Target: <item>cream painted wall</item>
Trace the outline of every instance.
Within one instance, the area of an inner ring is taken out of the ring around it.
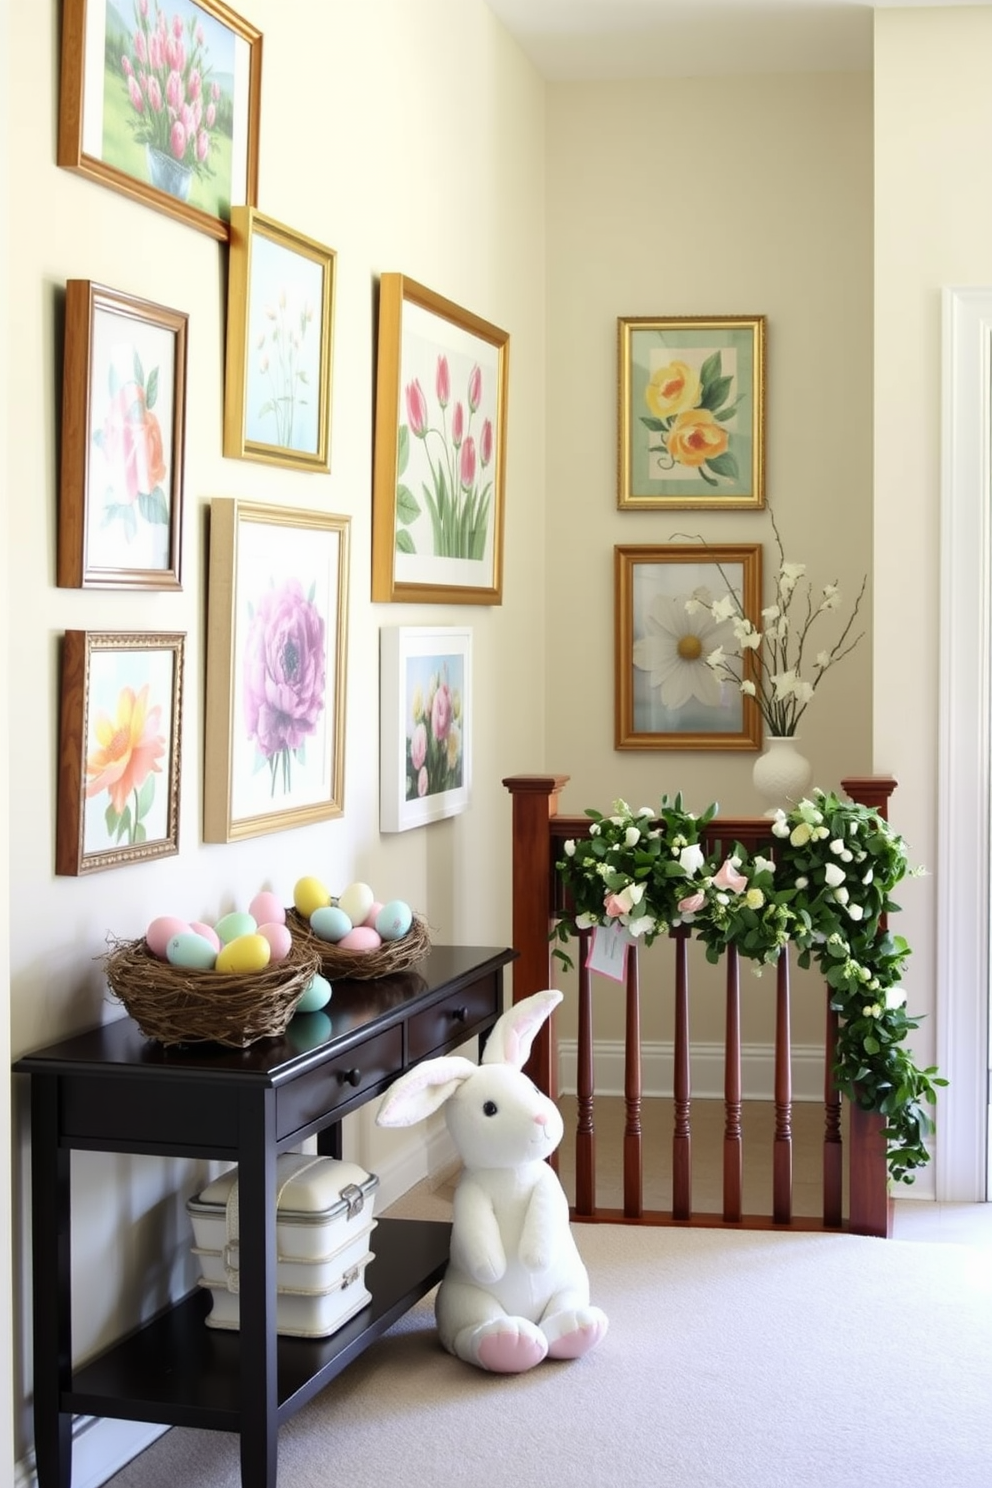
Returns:
[[[11,1136],[10,1095],[9,858],[5,851],[7,807],[10,798],[7,742],[9,725],[8,645],[10,633],[10,605],[0,606],[0,798],[4,803],[0,811],[0,1297],[0,1335],[4,1340],[0,1361],[0,1464],[13,1464],[13,1438],[11,1238]],[[9,176],[8,163],[11,133],[6,106],[0,113],[0,468],[3,472],[0,491],[9,490],[8,471],[9,303]],[[0,594],[6,598],[10,592],[10,540],[7,504],[0,494]],[[9,11],[7,0],[0,0],[0,57],[9,57]]]
[[[221,458],[225,252],[212,238],[55,166],[59,36],[57,0],[16,6],[3,56],[9,117],[35,121],[8,154],[10,200],[19,203],[3,300],[13,352],[6,413],[17,436],[5,462],[10,563],[8,612],[18,620],[0,661],[1,696],[20,699],[9,744],[10,815],[3,872],[10,863],[9,945],[13,1055],[118,1013],[107,1003],[98,961],[107,933],[136,936],[157,912],[212,919],[269,884],[288,901],[296,878],[313,871],[340,888],[355,877],[408,899],[426,915],[438,939],[500,946],[510,940],[509,803],[500,779],[544,759],[544,408],[545,296],[543,84],[481,0],[295,0],[255,0],[245,11],[264,34],[259,206],[265,213],[337,249],[337,288],[330,476],[276,469]],[[214,494],[343,512],[351,518],[345,813],[338,821],[222,847],[201,844],[206,506]],[[375,289],[379,273],[399,269],[511,332],[504,596],[500,607],[373,606],[370,601]],[[62,299],[66,278],[88,278],[189,312],[184,589],[181,595],[81,592],[55,587]],[[53,875],[59,638],[66,629],[181,629],[188,634],[179,856],[75,879]],[[473,795],[465,815],[397,836],[378,832],[378,635],[383,624],[470,624],[473,630],[476,695]],[[74,1160],[74,1262],[77,1278],[99,1274],[108,1284],[77,1289],[74,1350],[81,1357],[163,1302],[186,1270],[187,1223],[182,1207],[197,1178],[185,1164],[92,1155]],[[19,1456],[31,1440],[25,1081],[15,1081],[17,1430]],[[373,1129],[352,1129],[353,1155],[384,1157]]]
[[[766,490],[791,560],[806,562],[816,585],[837,579],[850,600],[871,567],[872,125],[870,76],[820,74],[549,86],[548,95],[548,536],[548,768],[572,776],[560,802],[565,812],[607,808],[618,795],[639,806],[680,790],[696,810],[716,799],[726,815],[752,815],[763,809],[750,782],[754,753],[614,750],[613,546],[617,544],[663,544],[699,533],[709,541],[765,543],[765,593],[769,595],[775,551],[767,513],[617,510],[617,316],[763,314],[767,317]],[[871,601],[863,605],[866,639],[821,685],[801,725],[802,744],[824,789],[871,768]],[[656,984],[670,969],[663,949],[653,950],[644,969],[644,1038],[672,1039],[670,1002]],[[746,977],[744,1040],[770,1041],[771,978]],[[796,1042],[823,1040],[820,986],[794,999]],[[716,1008],[694,1002],[694,1039],[721,1038]],[[609,1036],[611,999],[603,991],[603,1036]],[[896,819],[909,804],[896,797]]]
[[[982,178],[992,142],[992,104],[987,83],[988,60],[992,53],[992,7],[878,11],[875,18],[875,370],[874,405],[875,659],[873,753],[875,766],[901,777],[899,822],[928,875],[906,885],[900,895],[914,951],[909,971],[910,1005],[928,1016],[914,1038],[918,1057],[929,1064],[951,1040],[977,1040],[982,1030],[962,1025],[956,988],[936,986],[937,860],[941,422],[941,287],[992,284],[992,200],[974,184]],[[955,1109],[955,1120],[980,1122],[983,1113]],[[941,1098],[945,1111],[957,1100],[954,1082]]]

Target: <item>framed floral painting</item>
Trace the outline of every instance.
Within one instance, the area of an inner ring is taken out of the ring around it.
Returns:
[[[343,814],[346,636],[350,520],[344,516],[215,497],[210,507],[204,802],[204,841],[228,842],[332,818]]]
[[[178,853],[178,838],[184,635],[67,631],[62,642],[59,757],[56,821],[56,874],[74,876]]]
[[[62,427],[58,535],[57,579],[59,586],[81,588],[180,589],[183,491],[187,315],[81,279],[66,284]]]
[[[471,782],[472,718],[471,672],[472,630],[455,627],[382,627],[380,634],[380,830],[397,833],[464,811],[468,805]]]
[[[764,504],[764,428],[765,316],[735,316],[719,318],[682,316],[673,318],[633,317],[618,319],[619,395],[618,505],[619,509],[762,508]]]
[[[502,595],[505,454],[509,334],[402,275],[388,272],[380,280],[373,497],[372,601],[500,604]]]
[[[57,164],[80,173],[223,240],[228,240],[231,206],[257,202],[262,34],[221,0],[63,0]]]
[[[614,551],[615,585],[615,748],[620,749],[690,749],[757,750],[762,742],[761,714],[756,700],[726,674],[734,669],[741,680],[753,682],[757,676],[755,652],[738,644],[728,604],[728,619],[718,621],[705,607],[731,593],[746,617],[757,630],[760,622],[761,544],[708,545],[693,545],[617,546]],[[732,665],[715,667],[726,656]]]
[[[335,252],[277,223],[248,207],[232,208],[228,287],[228,308],[224,414],[224,455],[322,472],[330,469],[329,444],[335,268]]]

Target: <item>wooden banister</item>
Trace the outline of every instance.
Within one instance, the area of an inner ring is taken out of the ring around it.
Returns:
[[[736,1224],[748,1227],[837,1228],[843,1226],[843,1154],[841,1098],[834,1086],[831,1064],[839,1025],[827,999],[824,1110],[822,1222],[792,1215],[792,1103],[788,953],[780,957],[777,972],[772,1206],[769,1216],[742,1214],[742,1166],[739,967],[735,949],[726,956],[727,984],[723,1214],[693,1214],[691,1192],[691,1105],[687,931],[673,933],[675,955],[675,1126],[673,1136],[673,1188],[671,1212],[644,1211],[642,1193],[640,1010],[636,947],[629,954],[627,984],[627,1037],[625,1057],[624,1210],[602,1210],[596,1206],[591,974],[584,966],[590,935],[580,934],[579,977],[578,1108],[575,1217],[653,1223]],[[565,905],[563,888],[554,866],[566,839],[588,836],[589,817],[559,815],[558,803],[568,775],[513,775],[502,780],[512,797],[513,834],[512,883],[513,943],[518,955],[513,971],[514,1002],[553,984],[550,933]],[[893,1205],[889,1196],[884,1117],[851,1105],[849,1128],[849,1229],[856,1234],[890,1236]],[[705,828],[704,845],[708,852],[739,842],[750,853],[774,849],[768,818],[716,818]],[[557,1044],[552,1020],[536,1038],[526,1071],[544,1091],[557,1100]],[[848,798],[878,811],[887,820],[889,800],[898,782],[891,776],[850,776],[840,782]]]

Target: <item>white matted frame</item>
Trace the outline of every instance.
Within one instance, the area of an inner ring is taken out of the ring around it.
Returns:
[[[380,829],[384,832],[400,832],[463,812],[469,803],[471,783],[472,719],[472,629],[461,627],[382,627],[380,634]]]
[[[348,572],[350,519],[344,516],[217,497],[211,502],[207,658],[204,793],[204,841],[227,842],[313,823],[342,815],[344,783],[344,726]]]

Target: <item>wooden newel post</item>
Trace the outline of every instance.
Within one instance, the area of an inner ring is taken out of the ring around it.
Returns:
[[[554,870],[548,821],[557,814],[559,793],[570,778],[566,775],[507,776],[502,782],[512,796],[512,917],[513,947],[519,953],[512,970],[514,1003],[551,985],[549,906],[554,903],[552,877]],[[537,1034],[526,1068],[527,1075],[553,1099],[557,1099],[557,1076],[552,1019]]]
[[[879,1113],[867,1112],[851,1104],[849,1187],[849,1228],[852,1233],[887,1238],[891,1236],[893,1214],[889,1186],[885,1133],[886,1118]],[[852,800],[876,810],[883,819],[888,820],[888,800],[898,784],[894,777],[848,777],[841,780],[842,788]]]

